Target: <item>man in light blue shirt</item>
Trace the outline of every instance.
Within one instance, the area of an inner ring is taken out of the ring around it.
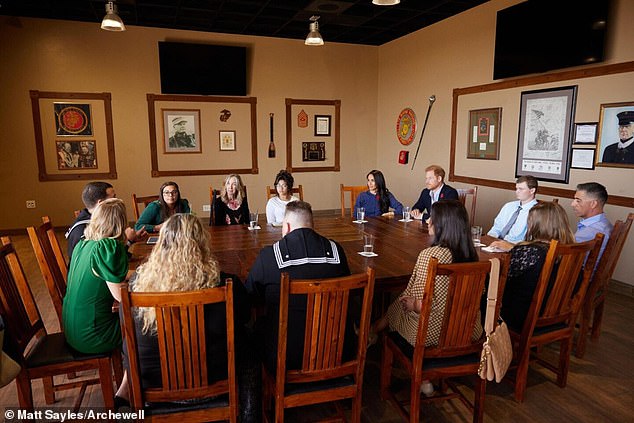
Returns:
[[[538,186],[538,182],[536,178],[529,175],[518,177],[516,184],[516,188],[515,192],[518,200],[506,203],[495,218],[493,226],[488,233],[488,235],[513,244],[524,240],[527,228],[527,221],[529,210],[538,202],[535,198]],[[507,249],[511,248],[507,244],[499,242],[499,248]]]
[[[606,188],[601,184],[594,182],[589,182],[577,185],[575,194],[571,204],[575,214],[582,219],[578,222],[575,236],[576,242],[584,242],[594,239],[597,233],[603,233],[604,237],[598,259],[600,259],[610,236],[613,226],[607,218],[603,210],[605,204],[608,198],[608,194]]]

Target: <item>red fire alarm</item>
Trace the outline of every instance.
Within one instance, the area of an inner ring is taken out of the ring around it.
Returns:
[[[399,154],[399,164],[406,164],[408,163],[409,153],[408,151],[402,150]]]

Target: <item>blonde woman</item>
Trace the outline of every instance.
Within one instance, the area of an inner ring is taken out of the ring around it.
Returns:
[[[251,414],[258,410],[253,408],[259,406],[259,399],[252,396],[258,395],[259,389],[255,380],[245,380],[243,375],[253,376],[255,369],[259,369],[254,359],[250,367],[244,362],[245,351],[253,350],[246,345],[245,325],[250,316],[246,293],[242,283],[236,276],[226,274],[220,271],[218,262],[211,253],[209,233],[195,216],[190,214],[175,214],[163,223],[158,242],[146,263],[139,267],[131,285],[131,290],[135,292],[181,292],[223,286],[227,277],[233,278],[235,334],[240,393],[243,421],[251,421]],[[156,329],[156,317],[153,309],[140,308],[135,316],[136,330],[142,384],[146,387],[161,386],[161,376],[159,350]],[[225,304],[211,304],[205,307],[205,325],[208,383],[227,378],[226,326]],[[117,395],[126,398],[127,388],[121,388]]]
[[[529,309],[540,273],[544,264],[550,241],[554,239],[566,244],[574,243],[575,239],[570,227],[568,218],[565,211],[560,205],[550,202],[542,202],[532,207],[529,211],[525,241],[519,243],[511,249],[510,267],[504,293],[501,311],[501,315],[510,327],[517,331],[521,331]],[[556,276],[556,267],[552,273]]]
[[[237,174],[231,174],[226,177],[219,197],[214,199],[214,214],[214,221],[209,223],[215,225],[224,225],[249,224],[249,208],[241,177]]]
[[[128,270],[128,258],[125,247],[126,230],[133,230],[127,227],[126,210],[122,199],[112,198],[103,201],[96,206],[85,232],[85,238],[78,243],[74,250],[69,268],[67,289],[63,304],[63,325],[67,342],[75,349],[84,353],[101,353],[108,352],[121,345],[122,341],[118,316],[112,312],[112,305],[114,300],[120,301],[120,282],[125,281]]]

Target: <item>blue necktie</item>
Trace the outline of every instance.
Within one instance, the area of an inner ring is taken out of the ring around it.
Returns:
[[[500,233],[498,237],[500,239],[504,239],[504,238],[509,232],[515,223],[523,207],[519,206],[515,212],[510,217],[508,222],[505,226]]]

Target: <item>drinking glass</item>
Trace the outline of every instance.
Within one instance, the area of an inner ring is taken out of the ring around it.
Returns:
[[[480,226],[472,226],[471,229],[472,241],[473,239],[474,244],[480,244],[481,242],[482,227]]]
[[[258,219],[258,213],[257,211],[255,212],[250,212],[250,218],[249,225],[250,229],[255,229],[257,225]]]
[[[406,206],[407,207],[403,207],[403,220],[408,221],[410,220],[410,211],[411,213],[410,207]]]
[[[365,217],[365,208],[361,207],[357,208],[357,220],[359,221],[363,221]]]
[[[373,253],[374,243],[374,236],[371,234],[364,234],[364,248],[363,252],[366,253]]]

